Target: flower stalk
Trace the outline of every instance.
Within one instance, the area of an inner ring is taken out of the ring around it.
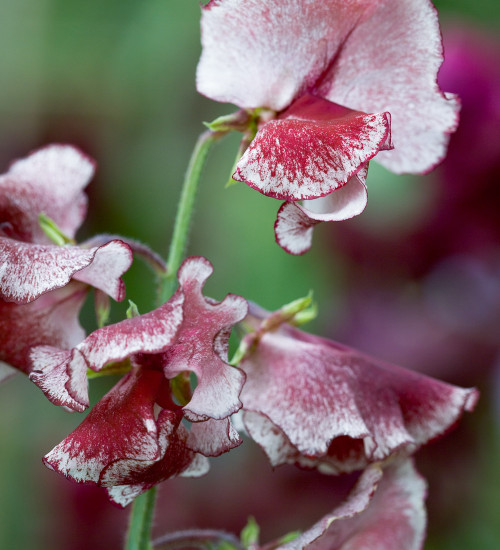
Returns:
[[[150,550],[152,547],[150,543],[151,537],[151,530],[155,504],[156,492],[156,487],[153,487],[141,495],[136,498],[132,506],[132,510],[130,515],[129,524],[125,546],[125,550]]]
[[[176,273],[182,262],[186,247],[191,219],[193,211],[195,197],[202,169],[212,144],[224,134],[223,132],[214,132],[209,130],[202,133],[198,139],[189,162],[182,189],[181,196],[178,208],[167,263],[167,270],[161,284],[159,300],[160,304],[166,302],[173,292],[175,288],[176,280]]]

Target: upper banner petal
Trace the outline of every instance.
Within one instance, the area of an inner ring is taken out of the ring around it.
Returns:
[[[39,214],[43,212],[51,218],[68,237],[73,238],[85,216],[87,200],[83,190],[93,176],[95,165],[91,159],[72,146],[66,145],[50,145],[32,153],[27,157],[13,163],[7,173],[0,177],[0,222],[9,223],[15,237],[25,241],[44,243],[50,242],[39,226]]]
[[[124,288],[119,276],[130,266],[132,260],[130,248],[119,240],[104,246],[85,249],[75,246],[42,245],[23,242],[0,236],[0,298],[20,304],[25,304],[36,299],[44,293],[67,285],[72,277],[94,284],[117,299],[123,298]],[[89,269],[75,277],[76,273],[86,269]],[[96,265],[92,266],[95,260]]]
[[[357,0],[349,3],[336,0],[326,0],[319,2],[288,0],[213,0],[203,7],[202,20],[202,43],[203,49],[197,72],[197,88],[199,92],[217,101],[230,102],[245,108],[267,107],[277,111],[283,110],[300,94],[312,87],[334,59],[341,45],[366,11],[374,4],[373,0]]]
[[[120,361],[137,353],[150,354],[162,353],[174,341],[178,329],[182,321],[182,304],[184,300],[182,293],[177,292],[171,299],[160,307],[146,314],[124,320],[115,324],[106,326],[93,332],[75,348],[84,358],[89,368],[98,371],[110,362]]]
[[[322,197],[343,186],[380,150],[391,148],[390,117],[388,113],[368,114],[348,109],[314,96],[306,95],[297,101],[276,120],[269,121],[258,133],[238,163],[233,178],[246,183],[265,195],[284,200],[293,201]]]
[[[130,268],[133,261],[133,256],[132,251],[129,245],[120,240],[113,240],[97,248],[94,258],[91,264],[74,275],[73,278],[81,281],[101,290],[119,302],[125,298],[125,286],[120,277]]]
[[[443,94],[437,85],[437,74],[443,60],[443,49],[436,10],[429,0],[384,0],[379,3],[371,16],[358,23],[345,41],[335,62],[319,91],[323,97],[351,108],[367,112],[390,111],[392,118],[392,129],[395,148],[393,152],[379,154],[376,159],[394,172],[422,173],[430,170],[444,157],[450,133],[457,128],[459,105],[455,97]]]

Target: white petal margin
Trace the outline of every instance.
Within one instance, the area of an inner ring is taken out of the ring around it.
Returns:
[[[364,472],[346,501],[293,541],[278,548],[284,550],[421,550],[424,541],[426,525],[426,515],[424,504],[426,493],[426,483],[416,471],[411,460],[403,460],[387,466],[382,473],[379,466],[373,465]]]
[[[437,84],[437,74],[443,60],[443,50],[437,12],[429,0],[383,0],[371,16],[356,26],[345,42],[328,78],[320,92],[323,97],[351,108],[367,112],[388,111],[392,114],[392,131],[395,149],[390,152],[381,152],[376,159],[391,171],[398,173],[420,173],[430,171],[445,155],[450,133],[455,131],[458,121],[459,104],[455,96],[442,93]]]
[[[346,185],[324,197],[307,201],[303,201],[302,205],[297,202],[284,202],[278,212],[276,221],[274,226],[276,242],[288,253],[296,255],[305,254],[311,247],[314,226],[321,222],[328,221],[342,221],[361,214],[367,205],[367,190],[366,185],[367,165],[364,165],[357,174],[350,179]]]

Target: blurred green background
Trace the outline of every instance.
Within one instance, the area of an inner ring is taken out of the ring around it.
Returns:
[[[234,109],[199,96],[195,88],[195,71],[199,53],[199,4],[193,0],[167,0],[90,2],[59,0],[0,0],[0,166],[4,172],[10,161],[50,142],[73,143],[97,160],[98,172],[88,189],[90,204],[88,219],[79,236],[83,239],[97,232],[118,233],[139,239],[166,255],[183,175],[202,123]],[[241,184],[225,187],[238,145],[237,135],[225,138],[210,154],[198,195],[189,253],[208,257],[216,269],[206,288],[207,294],[220,299],[228,292],[238,293],[270,310],[314,290],[320,314],[308,329],[324,335],[334,335],[345,314],[344,290],[349,276],[345,261],[335,246],[335,228],[319,227],[312,250],[302,258],[289,256],[274,243],[273,222],[280,202],[265,198]],[[79,492],[41,464],[41,457],[79,423],[81,416],[67,414],[50,404],[29,380],[19,375],[0,387],[0,549],[39,549],[120,548],[123,527],[129,512],[116,509],[88,489]],[[487,394],[475,420],[464,420],[480,436],[462,503],[454,506],[442,528],[433,528],[431,516],[428,550],[495,550],[500,548],[500,496],[498,425],[493,419]],[[398,225],[419,218],[433,196],[432,180],[422,184],[414,177],[395,177],[373,166],[369,178],[370,203],[358,222],[369,231],[398,231]],[[496,0],[442,0],[437,3],[444,27],[461,21],[489,33],[499,32],[500,6]],[[145,312],[154,306],[154,278],[139,261],[125,277],[129,297]],[[223,458],[214,473],[227,485],[238,470]],[[158,533],[178,527],[169,520],[168,502],[156,526]],[[92,384],[92,399],[97,399],[112,382],[99,380]],[[123,317],[126,304],[115,306],[115,319]],[[88,305],[83,321],[91,328]],[[235,507],[244,501],[244,494],[237,494]]]

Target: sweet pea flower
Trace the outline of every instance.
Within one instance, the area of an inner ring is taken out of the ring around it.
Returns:
[[[454,96],[442,94],[437,84],[437,73],[444,57],[436,12],[429,0],[358,0],[348,3],[338,0],[311,2],[307,0],[212,0],[202,8],[202,53],[197,72],[197,91],[215,100],[234,103],[257,119],[258,132],[237,164],[233,178],[246,183],[265,195],[286,201],[280,208],[275,226],[276,241],[288,252],[300,255],[310,249],[313,227],[322,221],[345,220],[361,213],[367,203],[366,180],[369,161],[376,155],[378,161],[394,172],[424,173],[430,170],[444,157],[449,135],[457,125],[458,103]]]
[[[85,217],[87,200],[83,190],[94,173],[94,162],[74,148],[67,145],[50,145],[12,164],[8,172],[0,177],[0,324],[2,329],[0,339],[0,361],[25,373],[30,374],[29,350],[34,346],[45,344],[71,348],[84,338],[84,332],[78,321],[78,315],[90,285],[117,300],[123,300],[125,292],[124,284],[120,277],[130,266],[132,259],[130,247],[120,240],[108,240],[98,246],[54,245],[40,226],[40,214],[47,215],[70,242]],[[46,395],[52,400],[51,383],[47,387]]]
[[[241,408],[239,397],[245,376],[241,370],[227,363],[228,338],[233,325],[243,319],[247,312],[247,303],[243,298],[230,294],[220,303],[203,296],[202,287],[212,272],[212,265],[202,257],[191,257],[184,262],[178,272],[179,288],[169,301],[156,310],[97,330],[70,351],[43,345],[32,350],[33,376],[42,379],[56,372],[78,407],[83,408],[88,405],[86,378],[87,367],[98,372],[110,363],[130,361],[132,369],[91,411],[79,427],[44,458],[45,464],[69,478],[79,482],[94,482],[107,488],[110,499],[123,506],[145,490],[174,475],[197,475],[206,471],[206,464],[199,456],[217,456],[240,444],[241,440],[228,417]],[[188,373],[195,373],[197,386],[191,390]],[[184,419],[192,423],[189,432],[180,422]]]
[[[85,217],[87,200],[83,191],[94,173],[94,162],[74,148],[67,145],[50,145],[31,154],[24,159],[14,162],[7,173],[0,177],[0,297],[3,301],[25,304],[33,301],[46,292],[65,286],[72,279],[83,281],[119,300],[124,298],[124,284],[119,278],[130,266],[132,260],[130,248],[121,241],[112,241],[102,246],[87,248],[83,246],[57,246],[52,243],[40,226],[40,213],[48,216],[71,241]]]
[[[247,321],[258,330],[246,336],[247,351],[239,365],[248,376],[241,395],[243,406],[243,422],[249,434],[263,449],[273,466],[290,463],[309,468],[317,467],[321,472],[337,474],[362,469],[372,462],[384,460],[393,455],[413,453],[422,445],[443,434],[456,423],[464,411],[472,411],[478,397],[477,390],[459,388],[414,372],[375,359],[335,342],[306,333],[284,323],[278,324],[253,305]]]
[[[343,502],[302,533],[291,533],[273,541],[261,545],[258,540],[259,532],[257,525],[248,524],[242,533],[241,541],[229,533],[212,529],[192,529],[169,533],[153,541],[153,547],[159,550],[169,548],[220,547],[225,542],[233,549],[273,550],[421,550],[425,536],[426,516],[424,501],[426,494],[426,483],[416,471],[411,459],[406,458],[373,464],[365,469]]]
[[[280,549],[285,550],[378,550],[421,550],[424,541],[426,522],[424,503],[426,492],[426,484],[416,471],[411,461],[407,459],[394,462],[382,469],[380,464],[372,465],[366,469],[345,501],[297,538],[285,544],[271,544],[264,546],[262,550]]]

